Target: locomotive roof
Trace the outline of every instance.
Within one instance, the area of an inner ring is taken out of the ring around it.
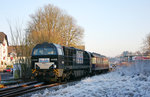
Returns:
[[[53,46],[58,47],[62,47],[60,45],[53,43],[51,43],[45,42],[41,44],[37,44],[34,48],[39,48],[44,46],[45,47]]]
[[[92,56],[97,57],[106,57],[106,56],[96,53],[92,52],[94,53],[91,53]]]
[[[107,57],[105,56],[97,53],[91,52],[93,53],[86,51],[73,47],[70,47],[62,46],[58,44],[45,42],[41,44],[37,44],[34,48],[39,48],[45,46],[43,47],[48,47],[53,46],[57,48],[58,47],[62,47],[66,49],[76,50],[81,51],[88,52],[86,53],[91,54],[91,56],[96,57]]]
[[[84,50],[73,47],[69,47],[63,46],[63,48],[72,49],[77,50],[84,51]]]

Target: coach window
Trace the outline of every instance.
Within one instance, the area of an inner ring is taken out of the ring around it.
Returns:
[[[93,57],[92,60],[92,64],[96,64],[96,57]]]

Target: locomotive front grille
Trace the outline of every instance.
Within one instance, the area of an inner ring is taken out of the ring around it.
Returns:
[[[54,66],[54,62],[43,63],[37,62],[35,64],[35,69],[49,69],[53,64]]]

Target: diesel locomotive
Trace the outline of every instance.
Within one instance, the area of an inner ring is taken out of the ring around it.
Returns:
[[[108,71],[109,69],[109,65],[108,58],[99,54],[95,53],[88,52],[83,50],[72,47],[67,47],[52,43],[50,43],[44,42],[46,43],[38,44],[33,48],[31,59],[32,69],[32,73],[34,78],[39,81],[46,81],[51,82],[67,80],[75,78],[89,75],[102,72],[104,71]]]

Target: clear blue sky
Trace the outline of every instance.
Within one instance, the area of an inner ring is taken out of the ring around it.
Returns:
[[[9,40],[10,42],[10,32],[8,24],[8,20],[13,26],[15,26],[17,22],[18,24],[23,23],[25,26],[29,20],[29,15],[35,12],[38,8],[48,4],[52,4],[64,10],[68,14],[72,16],[76,19],[78,25],[79,25],[84,28],[85,32],[84,42],[86,47],[86,50],[93,52],[97,52],[107,56],[114,56],[118,55],[124,51],[128,50],[129,51],[135,51],[140,50],[143,42],[143,40],[150,31],[150,0],[1,0],[0,3],[0,31],[2,31],[8,34]]]

